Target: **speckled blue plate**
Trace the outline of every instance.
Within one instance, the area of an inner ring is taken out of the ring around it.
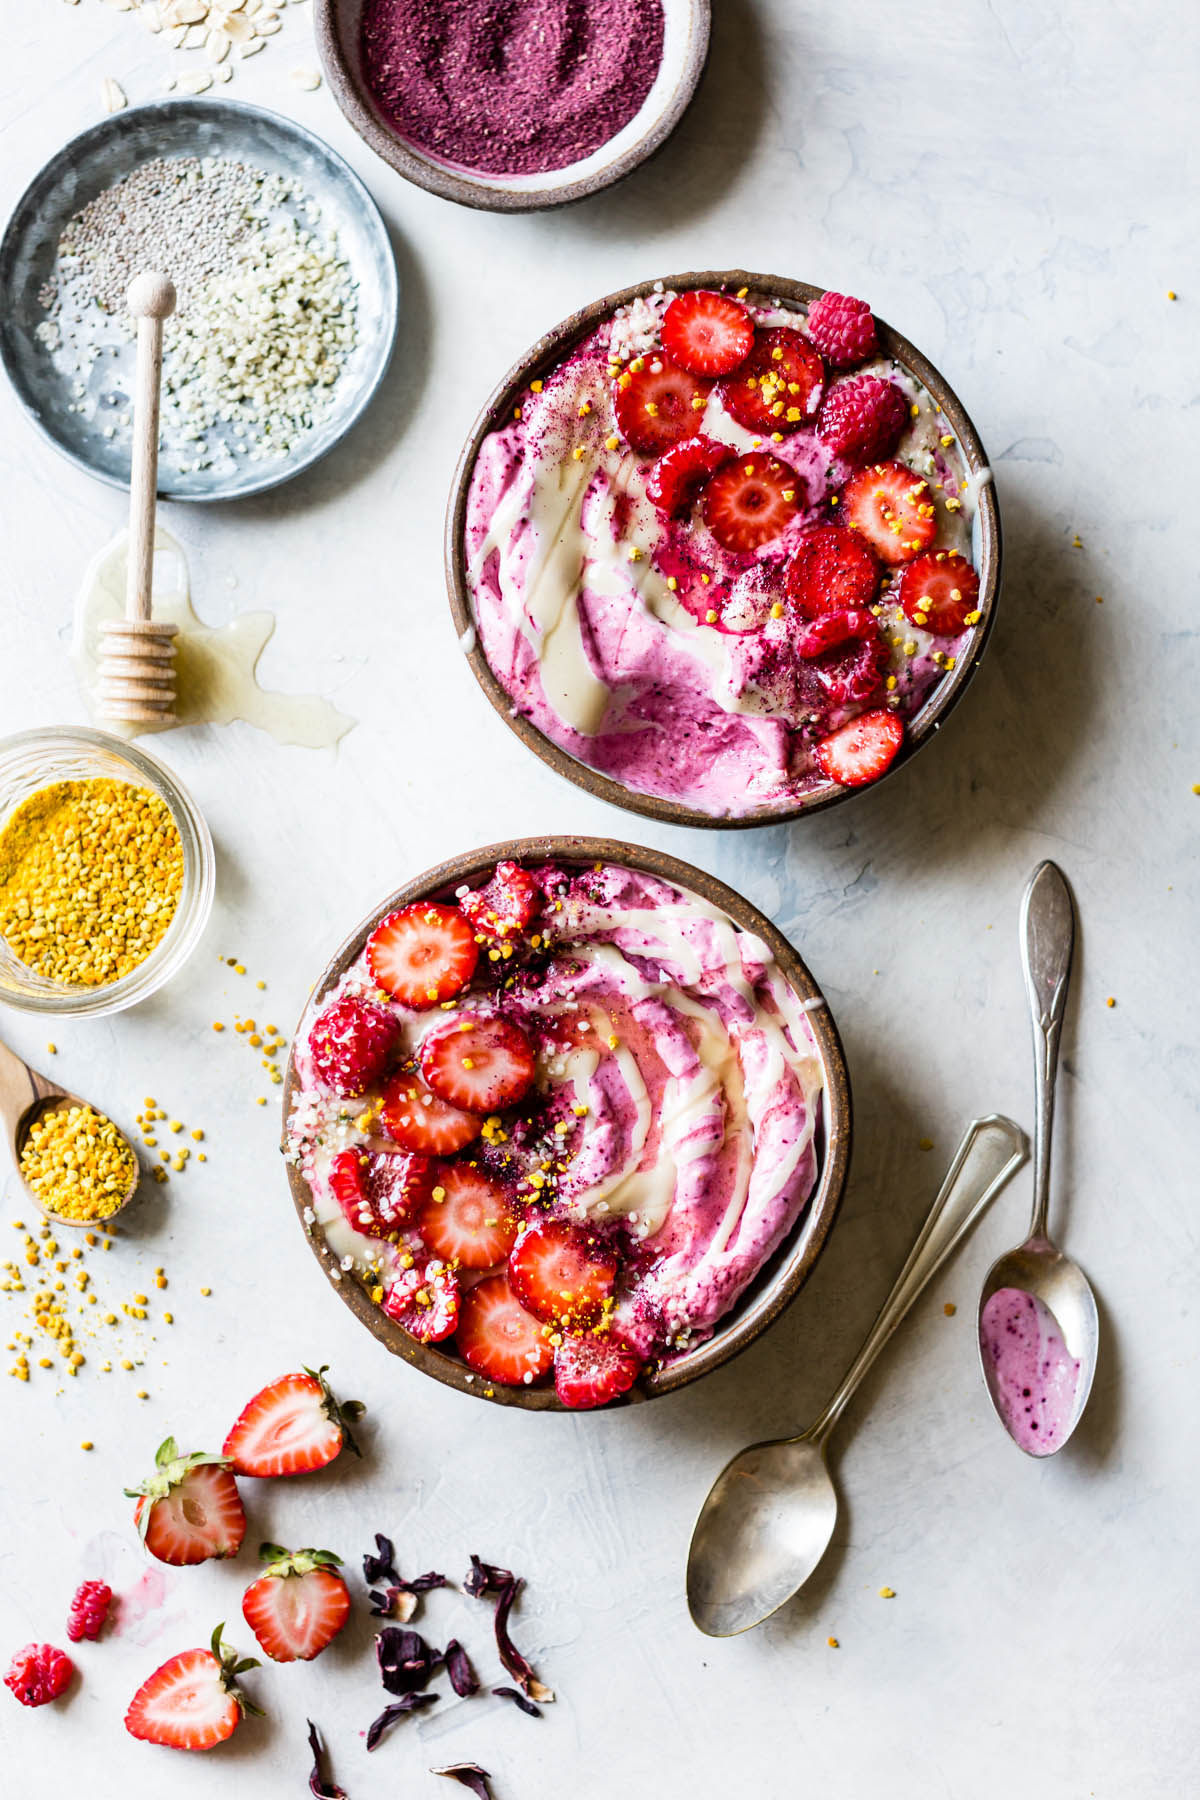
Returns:
[[[30,419],[52,444],[77,465],[115,486],[129,486],[129,432],[114,427],[122,412],[120,383],[113,372],[133,378],[133,343],[99,360],[78,395],[79,376],[65,371],[35,333],[49,316],[39,296],[54,268],[58,240],[66,223],[82,207],[149,158],[180,156],[230,158],[294,179],[320,208],[319,231],[335,235],[355,283],[357,341],[333,388],[333,405],[284,455],[259,461],[240,456],[233,466],[223,459],[204,470],[178,466],[165,443],[159,466],[159,493],[165,500],[222,501],[264,491],[293,477],[328,453],[360,417],[380,385],[393,349],[398,313],[398,283],[394,256],[382,217],[366,189],[346,163],[315,135],[286,118],[246,104],[205,98],[168,100],[117,113],[72,140],[43,168],[18,202],[0,242],[0,291],[6,300],[0,320],[0,359]]]

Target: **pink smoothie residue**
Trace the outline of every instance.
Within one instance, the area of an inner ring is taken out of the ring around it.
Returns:
[[[986,1302],[980,1323],[981,1350],[991,1393],[1011,1435],[1021,1448],[1032,1455],[1047,1456],[1062,1445],[1075,1415],[1081,1364],[1069,1355],[1056,1317],[1035,1295],[1017,1288],[1003,1288]]]
[[[367,0],[362,13],[361,42],[366,80],[386,121],[417,148],[448,163],[488,175],[529,175],[564,168],[592,154],[617,134],[640,109],[653,84],[662,59],[664,28],[662,0],[434,0]]]

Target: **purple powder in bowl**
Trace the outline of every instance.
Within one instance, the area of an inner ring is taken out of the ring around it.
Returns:
[[[362,54],[366,81],[386,122],[415,148],[446,163],[491,176],[531,175],[564,168],[592,154],[616,135],[642,107],[662,61],[664,29],[663,0],[366,0],[362,15]]]

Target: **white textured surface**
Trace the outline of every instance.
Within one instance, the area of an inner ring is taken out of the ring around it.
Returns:
[[[930,10],[719,0],[713,67],[676,141],[621,190],[541,219],[472,215],[411,189],[351,140],[327,90],[298,95],[288,70],[313,61],[303,9],[226,91],[293,112],[345,150],[379,197],[397,238],[406,319],[384,395],[344,452],[275,496],[236,507],[170,511],[202,614],[276,608],[268,678],[329,696],[363,721],[336,754],[284,750],[245,727],[160,741],[209,815],[221,858],[218,908],[205,946],[174,991],[117,1020],[58,1027],[56,1073],[127,1121],[145,1091],[209,1130],[210,1163],[153,1195],[107,1266],[134,1286],[163,1261],[177,1318],[136,1402],[136,1378],[88,1366],[60,1399],[49,1381],[2,1383],[0,1654],[33,1636],[60,1640],[68,1593],[103,1553],[128,1587],[138,1572],[122,1488],[169,1429],[208,1445],[259,1382],[302,1361],[329,1359],[340,1387],[370,1403],[367,1460],[305,1483],[250,1489],[251,1536],[331,1545],[354,1563],[376,1529],[395,1535],[405,1569],[463,1569],[470,1549],[512,1564],[532,1582],[520,1634],[561,1696],[541,1724],[480,1699],[402,1725],[368,1762],[356,1737],[378,1705],[366,1622],[315,1666],[265,1671],[253,1685],[270,1712],[213,1759],[172,1757],[126,1739],[119,1713],[147,1669],[228,1617],[234,1641],[248,1561],[168,1576],[169,1604],[131,1634],[85,1649],[85,1683],[66,1708],[27,1714],[0,1693],[0,1786],[7,1793],[210,1795],[231,1774],[243,1800],[286,1800],[305,1791],[304,1715],[321,1722],[352,1800],[448,1793],[429,1766],[474,1757],[495,1772],[497,1800],[660,1794],[1137,1797],[1195,1786],[1195,1091],[1196,700],[1194,364],[1199,277],[1187,182],[1198,18],[1177,8],[1166,31],[1124,0],[972,0]],[[402,878],[447,853],[513,832],[607,830],[691,856],[743,888],[788,929],[825,985],[846,1038],[859,1115],[854,1180],[832,1245],[800,1302],[743,1361],[680,1397],[603,1418],[520,1417],[445,1392],[387,1359],[323,1285],[294,1221],[249,1050],[208,1030],[262,976],[272,1020],[288,1028],[325,956],[359,915]],[[455,645],[442,589],[440,521],[449,471],[481,396],[530,339],[580,301],[649,272],[739,263],[856,291],[926,350],[960,391],[994,459],[1008,545],[1004,603],[985,667],[938,742],[884,790],[797,829],[718,837],[659,830],[600,808],[537,764],[489,711]],[[1014,924],[1023,879],[1041,855],[1062,860],[1082,905],[1082,951],[1066,1045],[1054,1223],[1095,1280],[1105,1349],[1090,1412],[1069,1451],[1045,1466],[1025,1461],[991,1420],[972,1355],[974,1297],[989,1257],[1023,1233],[1026,1174],[919,1308],[853,1409],[835,1457],[845,1510],[834,1547],[803,1601],[745,1641],[710,1645],[686,1621],[681,1574],[694,1509],[729,1452],[808,1417],[866,1329],[967,1115],[996,1107],[1029,1122],[1031,1069]],[[120,521],[123,502],[45,448],[0,393],[0,715],[7,730],[82,717],[65,653],[71,603],[84,564]],[[164,52],[133,20],[98,4],[5,3],[0,194],[4,209],[63,139],[100,116],[101,77],[117,76],[135,101],[157,93]],[[438,1642],[455,1623],[494,1680],[486,1620],[435,1596],[424,1615]],[[3,1034],[36,1059],[48,1032],[10,1015]],[[242,955],[245,982],[218,967],[219,952]]]

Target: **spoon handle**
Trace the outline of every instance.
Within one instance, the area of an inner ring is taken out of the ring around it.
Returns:
[[[861,1349],[827,1406],[803,1436],[819,1445],[829,1433],[886,1342],[924,1288],[997,1193],[1028,1157],[1028,1143],[1020,1128],[1003,1116],[991,1115],[972,1121],[908,1258]]]
[[[1054,863],[1044,860],[1035,870],[1026,889],[1021,914],[1022,960],[1033,1022],[1035,1066],[1034,1198],[1030,1239],[1045,1239],[1049,1196],[1049,1180],[1056,1079],[1062,1024],[1068,990],[1075,935],[1074,907],[1064,875]]]

